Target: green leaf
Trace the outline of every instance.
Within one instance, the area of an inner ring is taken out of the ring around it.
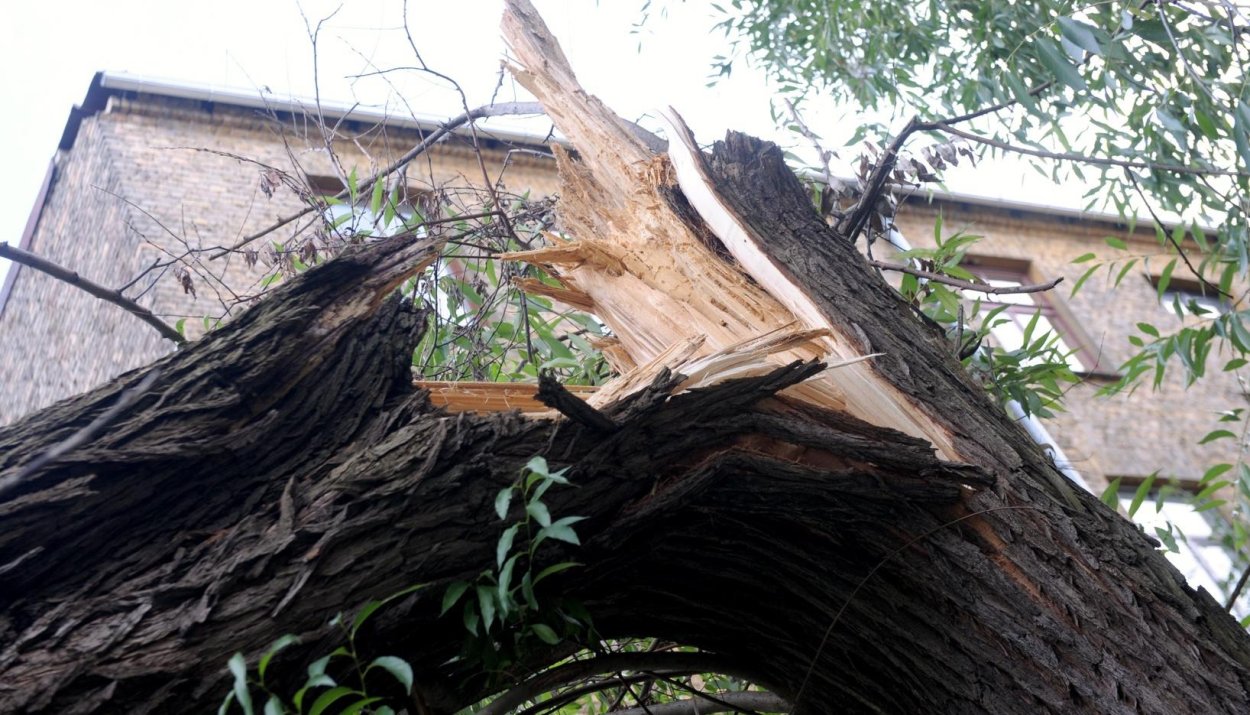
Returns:
[[[1204,136],[1212,141],[1217,141],[1219,138],[1219,131],[1215,123],[1208,114],[1195,107],[1193,111],[1195,120]]]
[[[563,562],[544,568],[533,578],[532,584],[536,585],[543,580],[548,577],[564,571],[582,565],[577,562]]]
[[[1220,463],[1213,466],[1206,471],[1201,479],[1201,483],[1205,483],[1218,477],[1219,476],[1232,469],[1233,465],[1226,463]]]
[[[1200,446],[1220,439],[1235,438],[1236,434],[1228,430],[1222,429],[1217,429],[1206,434],[1198,443]]]
[[[1148,495],[1154,483],[1157,478],[1158,472],[1154,472],[1147,477],[1138,487],[1128,509],[1128,514],[1131,519],[1134,516]]]
[[[246,715],[253,715],[254,709],[247,680],[247,671],[246,662],[242,653],[236,652],[228,661],[228,668],[234,679],[232,688],[235,700],[243,710]]]
[[[550,645],[555,645],[559,643],[561,639],[551,627],[541,623],[536,623],[530,626],[532,632],[542,641]]]
[[[1096,259],[1097,257],[1095,253],[1090,252],[1082,255],[1071,261],[1071,263],[1077,264],[1087,262]]]
[[[1110,247],[1119,250],[1127,250],[1127,244],[1125,240],[1112,236],[1104,237],[1104,242]]]
[[[1102,55],[1102,49],[1096,37],[1098,30],[1092,26],[1069,17],[1059,17],[1058,22],[1062,36],[1073,44],[1095,55]]]
[[[1165,546],[1167,550],[1173,553],[1179,553],[1179,549],[1174,536],[1170,530],[1159,527],[1155,527],[1154,531],[1159,539]]]
[[[358,197],[358,192],[357,173],[355,167],[353,167],[349,174],[347,183],[349,192],[350,202],[353,205],[357,203]]]
[[[286,710],[281,701],[276,695],[271,695],[266,702],[263,711],[264,715],[285,715]]]
[[[340,685],[324,692],[318,696],[316,700],[312,701],[312,706],[309,711],[309,715],[320,715],[329,707],[348,695],[359,695],[359,692]]]
[[[497,564],[497,568],[502,566],[512,548],[516,536],[521,525],[519,524],[513,524],[504,531],[499,538],[496,549]]]
[[[480,616],[479,612],[474,606],[473,601],[466,601],[463,613],[463,622],[466,629],[471,635],[477,635],[478,631],[478,626],[480,622]]]
[[[1016,74],[1012,72],[1005,72],[1003,78],[1014,99],[1027,109],[1030,113],[1035,113],[1037,110],[1036,100]]]
[[[299,642],[298,636],[288,634],[277,639],[263,655],[259,660],[257,670],[260,682],[264,683],[265,675],[270,662],[276,653],[289,646]]]
[[[1127,260],[1121,268],[1116,277],[1113,284],[1114,286],[1118,287],[1119,285],[1130,270],[1134,267],[1137,262],[1136,258]]]
[[[1066,54],[1050,39],[1043,37],[1036,37],[1033,44],[1042,63],[1059,81],[1078,91],[1083,91],[1087,88],[1085,82]]]
[[[514,487],[509,486],[499,491],[495,499],[495,509],[496,513],[501,520],[505,519],[509,508],[513,493]]]
[[[1210,497],[1220,490],[1231,485],[1231,481],[1223,480],[1212,481],[1212,482],[1198,493],[1194,497],[1194,501],[1198,503],[1202,502]]]
[[[375,177],[372,192],[370,204],[370,211],[372,218],[376,220],[381,215],[382,209],[382,203],[384,195],[384,181],[379,177]]]
[[[1098,269],[1101,265],[1095,264],[1086,270],[1078,279],[1074,284],[1069,296],[1075,296],[1076,294],[1084,284]]]
[[[375,695],[370,697],[365,697],[352,703],[342,710],[338,715],[358,715],[364,711],[366,707],[384,699]]]
[[[406,661],[400,658],[392,656],[381,656],[372,661],[366,670],[377,668],[383,669],[390,673],[404,688],[405,694],[410,693],[413,687],[414,675],[412,666]]]
[[[1250,130],[1250,107],[1243,101],[1239,101],[1234,112],[1234,138],[1237,151],[1242,161],[1243,169],[1250,168],[1250,139],[1247,135]]]
[[[317,659],[307,666],[308,679],[311,680],[325,674],[326,667],[334,655],[330,654]]]
[[[548,464],[545,458],[541,456],[535,456],[529,460],[526,466],[526,469],[531,472],[543,476],[547,476],[549,472]]]
[[[505,617],[511,608],[513,602],[510,592],[513,573],[517,562],[522,554],[515,554],[507,560],[499,571],[497,588],[497,599],[503,612],[502,616]]]
[[[1137,327],[1141,332],[1155,338],[1159,338],[1160,334],[1154,326],[1148,323],[1142,322],[1138,322]]]
[[[1117,509],[1119,505],[1118,494],[1121,483],[1121,478],[1117,477],[1109,483],[1100,496],[1100,501],[1113,509]]]
[[[1161,300],[1170,283],[1173,271],[1179,259],[1173,258],[1166,265],[1159,278],[1156,285],[1157,297]]]
[[[535,543],[539,543],[544,539],[551,538],[575,545],[580,545],[580,541],[574,530],[565,524],[561,524],[557,522],[539,531],[535,539]]]
[[[1217,499],[1199,503],[1194,508],[1194,512],[1203,512],[1220,507],[1227,503],[1227,500]]]
[[[1223,371],[1233,371],[1242,368],[1247,364],[1247,360],[1242,358],[1235,358],[1228,361],[1223,367]]]
[[[455,581],[450,584],[444,594],[440,616],[444,615],[454,606],[469,587],[470,583],[463,581]]]
[[[374,612],[384,605],[383,601],[374,600],[368,602],[360,609],[355,617],[349,630],[350,635],[353,639],[359,630]]]
[[[536,501],[531,501],[526,507],[527,514],[535,520],[540,526],[545,527],[551,526],[552,522],[548,509],[542,502]]]
[[[479,584],[476,588],[477,600],[480,614],[482,615],[484,630],[489,633],[495,619],[496,607],[493,590],[488,586]]]

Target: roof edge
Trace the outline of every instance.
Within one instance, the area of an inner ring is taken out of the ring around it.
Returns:
[[[259,91],[249,92],[203,84],[179,82],[133,74],[102,71],[95,73],[83,102],[72,109],[59,145],[60,150],[71,149],[83,119],[104,110],[110,96],[126,94],[149,94],[260,110],[304,114],[317,104],[315,99],[292,96],[286,99],[265,95]],[[925,187],[901,191],[905,196],[931,201],[969,204],[1002,211],[1021,211],[1043,216],[1081,220],[1126,227],[1132,223],[1149,225],[1152,219],[1137,217],[1135,221],[1110,212],[1073,208]],[[447,118],[430,115],[405,116],[338,102],[321,101],[321,114],[327,118],[373,123],[419,131],[432,131],[443,126]],[[546,147],[554,141],[552,137],[523,131],[491,128],[489,132],[492,139],[534,147]],[[819,179],[815,172],[802,172],[807,178]],[[461,126],[453,133],[468,134],[470,130]],[[1165,220],[1164,224],[1171,229],[1179,223]]]

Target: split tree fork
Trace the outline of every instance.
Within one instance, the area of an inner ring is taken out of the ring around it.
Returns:
[[[582,91],[551,35],[526,0],[509,0],[504,22],[518,80],[535,94],[578,153],[556,150],[564,184],[559,216],[569,241],[517,257],[544,265],[611,327],[619,342],[610,352],[624,375],[588,400],[595,417],[534,418],[515,413],[447,415],[410,384],[409,354],[424,322],[392,289],[433,257],[437,245],[397,238],[354,249],[300,277],[226,327],[151,366],[0,429],[0,712],[160,712],[214,708],[229,686],[225,660],[237,650],[253,659],[283,633],[301,637],[272,663],[268,680],[286,693],[302,682],[305,665],[340,643],[329,617],[420,583],[426,586],[375,614],[355,642],[363,655],[398,655],[414,665],[418,683],[404,704],[413,713],[449,713],[500,690],[474,662],[450,661],[462,642],[463,624],[438,615],[443,586],[491,567],[499,530],[492,499],[536,453],[567,472],[577,487],[547,492],[552,512],[589,517],[577,526],[584,544],[548,555],[585,564],[550,581],[551,594],[582,601],[603,637],[652,636],[701,648],[628,663],[613,655],[580,667],[584,671],[723,671],[761,684],[802,712],[1250,712],[1250,639],[1207,593],[1192,591],[1137,528],[1065,480],[1021,431],[964,374],[942,338],[922,325],[845,238],[822,223],[775,146],[735,133],[703,154],[674,117],[670,155],[655,155],[597,99]],[[510,672],[524,697],[537,685],[559,685],[569,669],[542,672],[570,654],[561,646],[531,653]],[[82,443],[26,470],[124,400],[130,402]]]

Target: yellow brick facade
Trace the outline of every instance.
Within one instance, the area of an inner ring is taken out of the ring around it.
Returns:
[[[984,237],[968,254],[1012,259],[1027,264],[1035,281],[1064,277],[1064,282],[1045,297],[1070,319],[1080,336],[1070,336],[1070,342],[1083,340],[1099,360],[1098,372],[1113,373],[1136,351],[1126,338],[1139,333],[1137,323],[1150,323],[1166,334],[1182,324],[1167,305],[1161,305],[1149,276],[1157,276],[1170,258],[1157,243],[1153,230],[1130,233],[1126,227],[1095,217],[1083,219],[1031,210],[949,200],[912,197],[904,204],[896,224],[913,246],[932,246],[935,221],[940,213],[944,235],[962,232]],[[1102,398],[1094,394],[1111,379],[1094,376],[1067,392],[1066,412],[1044,422],[1071,462],[1097,493],[1112,477],[1143,478],[1158,470],[1161,476],[1196,481],[1211,464],[1237,458],[1231,440],[1202,445],[1197,442],[1209,432],[1222,426],[1217,421],[1220,412],[1246,405],[1245,391],[1237,375],[1219,370],[1231,356],[1214,355],[1208,376],[1186,389],[1179,365],[1170,369],[1159,391],[1152,390],[1149,381],[1135,392]],[[1102,268],[1073,295],[1072,288],[1091,263],[1074,264],[1074,259],[1091,252],[1106,260],[1131,256],[1156,257],[1132,267],[1118,287]],[[1129,251],[1112,250],[1103,240],[1110,236],[1129,240]],[[1179,267],[1174,274],[1179,279],[1185,271]]]

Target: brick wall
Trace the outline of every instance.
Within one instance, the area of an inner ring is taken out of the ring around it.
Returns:
[[[260,166],[224,154],[255,160],[298,175],[335,175],[319,133],[308,134],[306,122],[289,118],[283,125],[255,110],[152,95],[112,96],[105,111],[85,118],[72,148],[58,157],[58,173],[30,246],[31,250],[108,287],[121,287],[158,259],[193,248],[229,246],[304,207],[295,194],[282,188],[270,199],[259,190]],[[149,327],[118,308],[23,267],[0,316],[0,386],[0,424],[93,387],[174,349]],[[218,316],[238,297],[255,293],[270,269],[264,265],[248,268],[239,254],[205,263],[193,278],[197,296],[187,295],[171,274],[151,274],[128,292],[172,325],[182,318],[190,339],[204,333],[204,316]],[[408,166],[407,185],[417,190],[481,184],[483,168],[468,140],[456,138],[441,144]],[[351,124],[339,127],[350,139],[334,146],[344,168],[364,177],[399,157],[421,138],[414,132]],[[506,189],[541,196],[555,191],[554,161],[528,153],[511,154],[483,132],[485,169],[494,181],[502,175]],[[276,232],[257,244],[288,239],[304,221]]]
[[[1109,223],[945,201],[930,203],[915,197],[906,203],[896,223],[909,241],[918,246],[933,246],[933,226],[938,213],[942,214],[944,235],[960,231],[985,237],[970,253],[1016,259],[1027,262],[1038,279],[1066,278],[1047,298],[1068,313],[1099,358],[1099,371],[1114,372],[1135,350],[1127,341],[1139,322],[1153,323],[1162,333],[1179,327],[1180,321],[1167,306],[1160,305],[1147,274],[1158,275],[1170,257],[1164,258],[1152,232],[1129,235],[1125,228]],[[1196,481],[1212,463],[1236,459],[1231,440],[1200,446],[1196,442],[1217,426],[1217,412],[1246,405],[1245,394],[1235,375],[1218,371],[1226,359],[1214,355],[1210,374],[1186,391],[1178,364],[1156,393],[1148,383],[1132,394],[1096,398],[1095,391],[1108,380],[1092,378],[1067,393],[1067,411],[1045,424],[1075,466],[1098,492],[1110,477],[1144,477],[1158,469],[1161,475]],[[1090,264],[1072,264],[1073,259],[1090,252],[1111,258],[1118,254],[1102,241],[1107,235],[1130,239],[1131,255],[1159,255],[1158,259],[1132,268],[1116,289],[1103,269],[1090,278],[1074,296],[1071,287]],[[1181,277],[1184,268],[1177,268],[1174,276]]]

